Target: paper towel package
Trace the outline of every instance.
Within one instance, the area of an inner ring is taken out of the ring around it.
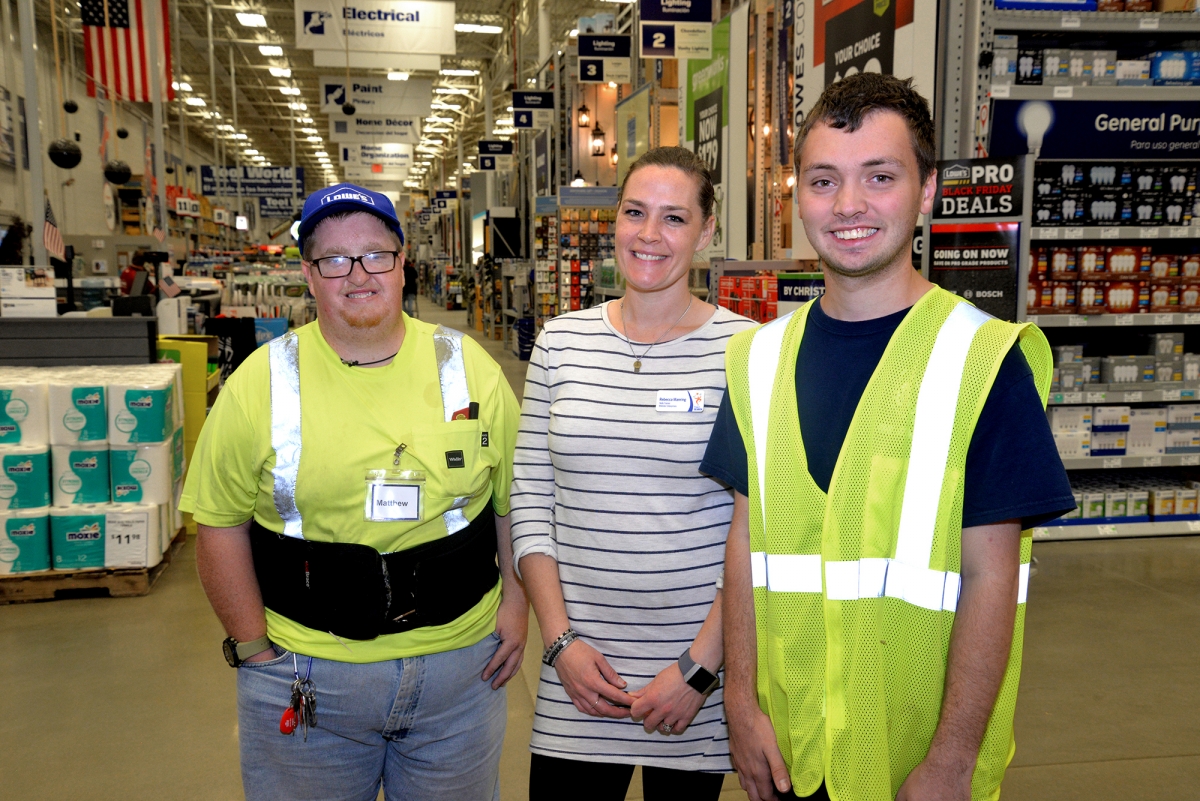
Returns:
[[[50,381],[48,388],[49,404],[50,442],[57,445],[69,445],[81,443],[104,443],[108,436],[108,421],[106,387],[92,374],[75,371],[60,371],[59,375]]]
[[[117,445],[164,442],[169,440],[175,429],[174,410],[174,392],[173,381],[165,380],[133,384],[108,384],[109,412],[109,438],[112,445]]]
[[[47,387],[45,383],[9,381],[0,376],[0,445],[28,445],[43,446],[49,444],[48,406]]]
[[[161,507],[154,504],[111,505],[106,513],[105,528],[105,546],[104,561],[106,567],[119,568],[153,567],[162,560]]]
[[[98,569],[105,567],[105,537],[107,511],[113,507],[109,504],[99,504],[63,508],[55,507],[50,510],[51,540],[51,551],[53,558],[53,569],[60,570]]]
[[[171,441],[157,444],[126,447],[113,446],[109,452],[111,493],[112,501],[117,504],[132,503],[166,504],[170,501],[174,484],[172,476],[173,446]]]
[[[109,453],[107,448],[91,446],[71,446],[53,445],[51,449],[51,456],[53,505],[58,506],[104,503],[109,502],[111,493],[109,474]]]
[[[0,511],[0,575],[48,570],[51,566],[50,551],[49,508]]]
[[[49,506],[51,501],[50,490],[50,466],[49,451],[46,446],[19,446],[0,446],[0,509],[29,509]]]

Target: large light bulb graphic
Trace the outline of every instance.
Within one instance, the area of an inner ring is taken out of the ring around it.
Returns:
[[[1026,137],[1029,152],[1037,154],[1040,150],[1045,134],[1054,122],[1054,113],[1052,108],[1048,103],[1040,101],[1032,101],[1024,104],[1018,113],[1018,125]]]

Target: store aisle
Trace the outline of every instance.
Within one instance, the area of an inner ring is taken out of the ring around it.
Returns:
[[[162,799],[235,801],[242,798],[238,768],[234,672],[225,665],[218,648],[223,634],[200,588],[190,542],[147,598],[81,599],[0,607],[0,796],[6,799]],[[1031,581],[1023,679],[1016,720],[1018,749],[1004,789],[1004,801],[1117,801],[1144,798],[1172,801],[1196,798],[1200,781],[1200,685],[1194,680],[1200,645],[1200,537],[1038,544],[1039,571]],[[510,685],[508,731],[501,768],[503,801],[523,801],[527,794],[528,751],[540,651],[533,623],[524,668]],[[499,362],[520,397],[526,364],[474,333]],[[440,312],[422,297],[423,319],[465,329],[465,312]],[[730,776],[723,801],[746,798]],[[640,798],[640,782],[635,780],[629,798]]]

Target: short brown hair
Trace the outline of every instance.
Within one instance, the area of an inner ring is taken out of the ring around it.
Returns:
[[[619,190],[618,206],[623,198],[626,184],[635,171],[646,166],[659,166],[675,168],[696,179],[699,184],[698,200],[704,222],[712,216],[715,194],[712,177],[706,162],[695,153],[682,147],[669,146],[652,149],[640,156],[629,168]]]
[[[921,178],[925,180],[936,168],[935,131],[927,100],[914,89],[912,78],[902,80],[893,76],[874,73],[860,73],[841,80],[827,87],[819,98],[797,133],[794,144],[794,157],[796,172],[800,171],[800,158],[803,144],[808,133],[819,123],[851,133],[859,129],[868,115],[877,111],[891,111],[903,117],[909,130]]]

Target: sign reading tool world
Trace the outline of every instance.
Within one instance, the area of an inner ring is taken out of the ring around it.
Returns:
[[[356,113],[367,116],[378,115],[401,115],[417,116],[428,114],[432,97],[432,78],[412,78],[406,81],[392,81],[367,77],[353,76],[348,85],[344,76],[322,76],[319,80],[321,95],[321,113],[342,115],[341,107],[348,102],[356,106]]]
[[[378,53],[444,54],[453,56],[456,51],[454,26],[455,3],[424,0],[347,0],[344,6],[341,0],[295,0],[295,25],[296,47],[304,49]]]
[[[641,58],[712,58],[712,0],[640,0],[639,7],[641,22]]]
[[[555,106],[554,92],[524,92],[514,91],[512,104],[513,108],[514,127],[518,129],[540,129],[552,127]]]
[[[240,174],[240,191],[243,196],[252,197],[284,197],[291,198],[296,191],[301,196],[305,195],[304,168],[296,168],[296,180],[292,181],[292,167],[257,167],[251,166],[231,167],[207,165],[201,165],[201,190],[206,197],[219,195],[230,196],[238,193],[238,179]]]

